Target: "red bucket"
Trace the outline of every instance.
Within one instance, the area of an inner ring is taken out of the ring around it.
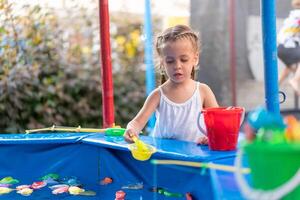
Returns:
[[[242,122],[244,117],[245,109],[241,107],[220,107],[216,108],[208,108],[201,111],[204,117],[204,121],[206,126],[206,130],[208,138],[208,143],[210,150],[225,151],[235,150],[237,146],[237,143],[240,126]],[[205,132],[201,127],[199,123],[199,129],[203,132]]]

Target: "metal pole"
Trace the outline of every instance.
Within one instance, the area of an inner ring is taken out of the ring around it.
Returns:
[[[100,29],[101,51],[101,59],[102,63],[101,67],[102,81],[102,102],[103,122],[103,126],[104,128],[111,127],[114,125],[114,113],[113,84],[112,75],[111,54],[110,39],[109,24],[110,20],[109,19],[109,15],[108,0],[99,0],[99,15]]]
[[[235,0],[230,0],[229,3],[230,3],[229,10],[229,16],[230,18],[229,23],[230,41],[230,74],[231,82],[232,100],[232,105],[235,106],[236,106],[237,102],[236,97],[236,56],[235,37]]]
[[[275,114],[280,114],[279,102],[278,79],[277,57],[276,34],[276,0],[261,0],[261,8],[262,30],[263,45],[264,65],[264,72],[265,88],[266,104],[267,110]]]

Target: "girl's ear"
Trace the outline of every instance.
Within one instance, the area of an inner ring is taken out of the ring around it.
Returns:
[[[159,60],[159,65],[161,69],[163,65],[163,59],[161,57]]]

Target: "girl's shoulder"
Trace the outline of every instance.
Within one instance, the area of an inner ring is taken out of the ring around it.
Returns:
[[[161,95],[160,92],[160,88],[159,87],[155,89],[149,94],[148,98],[156,101],[159,101]]]
[[[202,94],[212,90],[210,88],[207,84],[198,82],[198,86],[200,91],[201,94],[202,92]]]
[[[160,95],[160,89],[161,91],[160,87],[158,87],[154,89],[150,94],[151,95],[157,97],[161,96]]]
[[[203,104],[204,108],[209,107],[218,107],[218,102],[217,104],[216,98],[212,90],[208,85],[203,83],[199,83],[199,88]]]

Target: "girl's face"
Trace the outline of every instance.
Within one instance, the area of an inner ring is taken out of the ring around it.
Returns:
[[[162,50],[162,55],[161,62],[163,66],[165,69],[166,73],[170,80],[171,81],[175,83],[181,83],[187,80],[191,79],[191,74],[193,67],[197,65],[198,61],[198,52],[195,52],[195,50],[192,45],[192,44],[189,40],[189,39],[184,38],[175,41],[171,41],[167,42]]]

